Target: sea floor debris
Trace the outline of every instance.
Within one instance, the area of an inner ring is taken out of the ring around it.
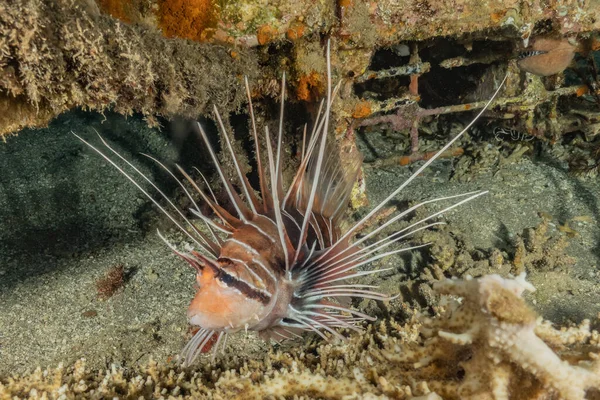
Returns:
[[[368,327],[363,334],[352,334],[346,342],[325,343],[308,340],[299,346],[284,351],[271,349],[262,359],[251,359],[229,354],[212,365],[209,360],[195,369],[182,370],[179,366],[159,364],[153,361],[142,367],[126,368],[113,365],[104,370],[89,370],[84,360],[43,371],[39,368],[32,373],[0,379],[0,398],[70,398],[83,397],[97,399],[109,397],[134,398],[263,399],[267,398],[342,399],[556,399],[574,400],[597,397],[600,393],[600,333],[590,330],[589,320],[568,329],[557,329],[537,316],[522,297],[524,291],[535,291],[523,274],[515,278],[503,278],[497,275],[488,275],[478,278],[444,280],[434,284],[434,291],[441,296],[436,315],[431,317],[415,314],[407,323],[400,324],[390,319]]]

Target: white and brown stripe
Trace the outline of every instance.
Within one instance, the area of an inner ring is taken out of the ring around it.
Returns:
[[[355,235],[391,200],[463,134],[458,135],[422,166],[403,184],[347,231],[340,232],[340,223],[360,166],[360,160],[356,159],[343,169],[327,146],[331,103],[338,88],[332,89],[328,43],[327,50],[328,81],[326,102],[322,103],[308,143],[304,139],[299,169],[285,193],[281,174],[285,75],[282,83],[280,124],[275,150],[271,144],[269,130],[265,129],[267,156],[262,155],[247,79],[246,83],[259,179],[259,199],[242,170],[220,116],[215,109],[215,115],[227,150],[234,162],[236,177],[227,176],[220,164],[201,125],[197,126],[235,212],[231,213],[218,202],[210,189],[208,196],[189,175],[177,167],[203,202],[210,207],[217,219],[213,220],[202,214],[194,196],[178,181],[193,205],[192,212],[205,223],[208,234],[201,232],[151,181],[101,139],[108,149],[164,197],[167,206],[161,205],[127,172],[112,159],[93,146],[84,141],[120,171],[150,199],[198,248],[192,252],[182,252],[167,242],[171,248],[197,271],[198,291],[188,310],[189,321],[201,328],[183,350],[182,359],[185,366],[191,364],[211,340],[217,340],[216,350],[224,346],[228,334],[241,330],[256,330],[263,337],[278,340],[296,337],[300,331],[311,331],[327,339],[327,334],[342,338],[337,328],[359,329],[359,323],[374,318],[344,305],[348,296],[386,301],[388,296],[372,290],[377,287],[350,283],[349,279],[383,271],[362,268],[385,256],[415,249],[416,247],[395,247],[387,251],[383,250],[402,241],[414,232],[438,224],[430,221],[442,213],[485,193],[476,192],[426,201],[397,214],[372,232],[353,242]],[[394,222],[425,204],[449,199],[460,199],[456,203],[395,233],[376,241],[375,237]],[[231,183],[237,179],[238,192]]]

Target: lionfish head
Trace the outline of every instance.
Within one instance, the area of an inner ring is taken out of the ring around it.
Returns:
[[[263,317],[270,302],[269,292],[254,286],[255,280],[248,276],[241,260],[233,260],[229,258],[220,258],[213,260],[196,251],[184,253],[172,247],[173,251],[196,270],[196,277],[197,291],[188,308],[187,315],[189,324],[214,331],[231,333],[239,330],[251,328]],[[225,249],[236,246],[224,245]],[[237,249],[237,253],[243,253],[243,250]]]
[[[263,313],[265,305],[258,300],[250,298],[231,284],[230,279],[236,279],[226,274],[215,273],[212,269],[206,269],[197,275],[198,290],[188,308],[187,315],[190,324],[203,328],[218,331],[235,332],[256,322]]]

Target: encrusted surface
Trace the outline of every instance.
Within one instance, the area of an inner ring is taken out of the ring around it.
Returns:
[[[11,2],[0,2],[0,130],[0,135],[20,130],[24,127],[45,125],[50,119],[67,110],[77,107],[93,110],[103,111],[110,108],[122,114],[129,115],[135,112],[143,114],[151,125],[157,123],[155,116],[161,115],[170,118],[176,115],[193,118],[210,113],[210,106],[215,105],[227,113],[236,110],[245,97],[242,77],[247,74],[252,79],[256,71],[255,59],[241,49],[234,53],[223,47],[180,40],[169,40],[153,29],[121,23],[112,17],[101,15],[93,2],[24,0]]]
[[[490,3],[477,0],[438,1],[432,0],[375,1],[341,0],[305,0],[293,1],[237,0],[233,1],[197,0],[186,2],[175,0],[130,0],[122,2],[107,0],[21,0],[0,5],[0,106],[4,116],[0,122],[0,134],[15,132],[27,126],[41,126],[63,111],[76,107],[98,110],[111,109],[126,115],[139,111],[154,125],[156,115],[171,118],[176,115],[192,118],[209,114],[208,105],[216,104],[225,112],[235,110],[243,99],[241,75],[254,76],[258,68],[256,59],[261,58],[263,80],[257,94],[266,95],[282,69],[289,70],[296,100],[313,101],[323,94],[325,76],[322,65],[322,35],[332,38],[334,76],[347,79],[340,93],[343,102],[336,112],[338,119],[361,119],[420,101],[419,76],[440,67],[447,69],[507,61],[536,34],[564,35],[574,40],[589,38],[590,33],[598,29],[600,9],[595,2],[566,1],[560,2],[521,2],[512,0]],[[519,106],[527,107],[523,118],[532,124],[537,105],[554,101],[560,96],[584,92],[585,88],[547,95],[537,82],[527,93],[531,101],[506,93],[511,105],[505,111],[518,113]],[[352,93],[352,84],[385,77],[408,77],[411,84],[395,83],[394,96],[383,101]],[[367,71],[375,50],[387,47],[403,55],[403,46],[408,49],[409,62],[388,70]],[[468,52],[441,59],[434,54],[435,62],[424,61],[420,47],[444,55],[450,48],[463,46]],[[401,107],[402,116],[416,129],[417,121],[423,117],[419,110]],[[494,50],[482,53],[473,48],[473,41],[505,42]],[[523,92],[519,85],[510,84],[510,91]],[[442,37],[455,43],[433,43]],[[338,136],[352,127],[340,126]],[[270,45],[279,51],[263,51]],[[440,110],[433,110],[426,115],[438,115]],[[224,45],[228,48],[211,46],[207,43]]]
[[[213,0],[196,0],[185,3],[178,0],[126,0],[118,8],[111,1],[103,0],[99,2],[104,11],[126,21],[154,23],[168,35],[207,41],[232,43],[247,46],[252,46],[286,38],[293,40],[316,33],[337,31],[348,47],[361,48],[390,45],[405,40],[423,40],[440,36],[459,36],[491,29],[511,30],[525,36],[531,33],[535,24],[541,21],[551,21],[560,32],[568,33],[596,30],[599,26],[598,9],[596,3],[572,0],[564,1],[537,1],[526,2],[514,0],[495,1],[465,0],[446,1],[438,0],[390,0],[372,1],[350,0],[301,0],[292,2],[283,0],[235,0],[220,2]],[[166,18],[178,17],[181,22],[175,32]],[[204,30],[204,35],[196,35],[197,30]]]

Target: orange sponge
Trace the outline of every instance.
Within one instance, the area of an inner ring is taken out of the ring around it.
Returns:
[[[216,26],[218,18],[218,10],[214,4],[214,0],[160,0],[159,5],[158,18],[160,27],[166,37],[176,37],[199,41],[203,41],[207,39],[207,34],[213,30]]]

